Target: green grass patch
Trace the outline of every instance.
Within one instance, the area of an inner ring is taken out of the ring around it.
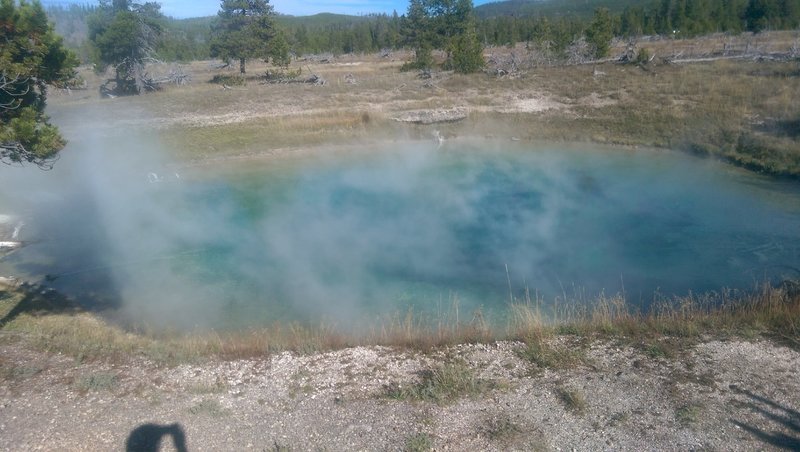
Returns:
[[[118,383],[118,378],[116,373],[110,372],[98,372],[77,377],[74,383],[75,388],[82,392],[101,391],[109,391],[114,389]]]
[[[449,403],[461,398],[478,396],[497,387],[493,382],[476,377],[474,370],[461,360],[445,364],[420,372],[420,380],[406,386],[395,383],[388,385],[385,389],[384,396],[398,400],[408,400],[430,402],[441,404]]]
[[[425,452],[432,451],[434,444],[433,440],[430,435],[423,433],[417,433],[407,438],[404,445],[403,450],[405,452]]]
[[[39,365],[23,365],[21,366],[11,365],[7,363],[0,362],[0,381],[11,381],[18,382],[27,380],[42,372],[45,368]]]
[[[687,427],[697,423],[702,413],[703,407],[698,404],[687,404],[679,407],[675,410],[675,419],[681,426]]]
[[[246,83],[246,77],[238,74],[235,75],[220,74],[214,75],[210,81],[210,83],[229,86],[244,86]]]
[[[487,418],[482,429],[483,434],[492,442],[504,445],[512,443],[522,435],[523,431],[521,427],[511,419],[507,413],[500,413],[500,414]]]

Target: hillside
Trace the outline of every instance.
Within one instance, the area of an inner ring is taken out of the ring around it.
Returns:
[[[480,18],[488,18],[500,16],[537,16],[541,15],[554,17],[575,16],[584,18],[591,16],[594,10],[599,7],[604,7],[619,14],[627,6],[647,6],[650,2],[643,2],[635,0],[518,0],[507,0],[498,2],[489,3],[475,7],[475,13]]]

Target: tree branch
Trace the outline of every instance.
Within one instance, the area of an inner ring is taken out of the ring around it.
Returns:
[[[60,154],[56,154],[52,157],[44,159],[38,158],[28,152],[26,148],[19,142],[5,142],[0,144],[0,162],[7,165],[20,165],[24,162],[33,163],[43,170],[52,170],[56,161],[60,158]]]

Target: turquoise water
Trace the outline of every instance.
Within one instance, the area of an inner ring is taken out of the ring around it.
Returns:
[[[522,299],[526,290],[550,303],[555,297],[587,298],[624,292],[629,301],[646,306],[657,294],[670,296],[729,288],[752,289],[757,283],[800,277],[800,188],[797,183],[775,181],[710,161],[671,152],[578,148],[508,146],[492,143],[450,143],[438,149],[425,143],[325,157],[216,164],[194,169],[160,170],[153,179],[144,166],[124,163],[102,169],[103,176],[87,181],[83,174],[59,203],[52,203],[28,214],[28,237],[49,237],[6,258],[0,265],[28,276],[47,277],[47,284],[147,323],[187,326],[239,327],[297,320],[327,320],[345,326],[409,309],[436,314],[457,304],[465,317],[478,308],[490,317],[504,310],[511,297]]]

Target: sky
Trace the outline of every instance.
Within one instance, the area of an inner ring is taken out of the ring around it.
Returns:
[[[308,1],[286,0],[271,0],[270,2],[278,13],[293,15],[310,15],[324,12],[357,15],[371,13],[391,13],[396,10],[399,14],[403,14],[407,10],[408,0],[312,0]],[[181,18],[213,15],[217,13],[220,2],[216,0],[161,0],[162,12],[166,15]],[[476,5],[486,3],[492,0],[473,1]]]
[[[270,2],[278,13],[293,15],[311,15],[323,12],[357,15],[371,13],[386,13],[390,14],[395,10],[400,14],[404,14],[407,9],[408,0],[311,0],[307,1],[289,0],[271,0]],[[162,6],[162,11],[165,15],[180,18],[210,16],[216,14],[219,9],[220,0],[157,0]],[[44,0],[42,4],[95,3],[90,0]],[[476,0],[475,5],[486,3],[493,0]]]

